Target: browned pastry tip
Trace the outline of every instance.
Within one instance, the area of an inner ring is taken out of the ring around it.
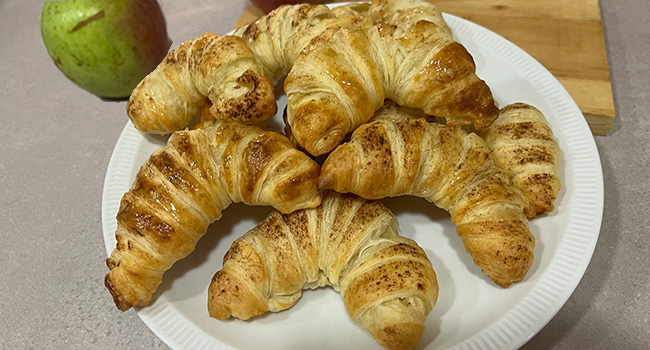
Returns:
[[[277,110],[277,104],[275,98],[275,90],[273,85],[267,77],[248,68],[236,81],[238,85],[233,89],[244,89],[249,90],[245,94],[226,99],[220,99],[212,103],[211,112],[218,120],[240,122],[246,124],[253,124],[268,119],[276,114]]]

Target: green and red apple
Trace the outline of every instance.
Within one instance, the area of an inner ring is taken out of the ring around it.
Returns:
[[[157,0],[79,0],[77,1],[45,1],[41,15],[41,32],[48,53],[58,68],[71,80],[82,88],[100,97],[117,99],[128,97],[137,84],[159,64],[168,52],[171,44],[167,34],[165,19]]]

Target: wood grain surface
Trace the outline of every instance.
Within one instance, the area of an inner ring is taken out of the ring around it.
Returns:
[[[609,74],[606,49],[598,0],[540,0],[536,1],[522,0],[431,0],[441,11],[467,19],[499,34],[516,44],[531,55],[547,68],[562,83],[581,109],[594,135],[607,135],[615,118],[615,110]],[[249,23],[265,14],[252,4],[240,18],[235,27]],[[344,2],[335,0],[327,2]]]

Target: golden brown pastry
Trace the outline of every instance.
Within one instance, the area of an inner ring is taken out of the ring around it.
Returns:
[[[133,91],[127,105],[127,114],[136,128],[144,133],[166,134],[186,127],[198,111],[209,99],[212,103],[211,112],[217,119],[250,124],[270,118],[275,115],[277,108],[273,84],[264,75],[263,67],[257,62],[255,56],[242,39],[238,37],[207,33],[199,37],[182,43],[179,48],[171,51],[153,72],[143,79]]]
[[[375,0],[370,3],[360,3],[354,2],[341,6],[332,9],[332,12],[338,17],[350,16],[355,17],[361,17],[360,24],[364,24],[369,26],[380,23],[400,26],[413,24],[421,20],[432,22],[437,25],[448,34],[453,35],[451,31],[438,8],[430,2],[423,0]]]
[[[342,295],[347,311],[353,320],[368,330],[381,345],[388,349],[413,349],[418,343],[424,331],[424,320],[437,301],[438,287],[435,273],[424,251],[412,240],[398,236],[398,222],[392,213],[378,201],[367,201],[355,196],[329,192],[319,208],[302,210],[285,215],[274,211],[256,227],[235,241],[224,258],[223,268],[214,275],[208,291],[208,309],[211,317],[226,319],[232,316],[245,319],[270,311],[275,312],[287,309],[296,303],[302,294],[303,289],[330,285]]]
[[[462,45],[454,41],[439,11],[431,4],[409,0],[391,2],[375,1],[367,8],[369,19],[383,21],[369,27],[367,20],[354,20],[354,14],[366,11],[364,7],[347,7],[338,11],[340,18],[325,7],[309,5],[283,6],[236,33],[244,38],[260,61],[277,80],[288,71],[283,90],[287,96],[286,131],[303,148],[312,155],[322,155],[332,150],[344,139],[345,135],[370,119],[387,97],[405,106],[423,109],[427,114],[443,117],[449,125],[471,125],[477,129],[485,128],[497,117],[498,111],[489,88],[475,73],[476,67],[471,56]]]
[[[265,70],[266,75],[277,85],[287,74],[293,65],[294,59],[314,35],[322,31],[321,25],[328,20],[336,17],[326,5],[311,5],[307,3],[295,5],[282,5],[254,22],[236,29],[233,35],[242,37],[254,53]]]
[[[362,17],[364,16],[371,20],[369,23],[374,25],[374,20],[369,17],[368,10],[371,4],[370,2],[352,2],[339,6],[333,7],[331,10],[333,14],[337,17],[344,17],[348,16],[353,17]]]
[[[430,123],[422,119],[412,119],[397,107],[389,105],[378,112],[376,119],[357,129],[352,135],[350,141],[339,146],[328,157],[321,168],[320,188],[353,193],[365,198],[374,199],[403,195],[413,195],[421,197],[448,211],[467,252],[471,255],[474,261],[495,283],[504,288],[523,279],[532,264],[535,239],[529,229],[527,219],[523,212],[523,200],[520,193],[510,185],[509,178],[498,169],[490,157],[490,151],[484,141],[475,134],[468,134],[459,128]]]
[[[366,121],[383,102],[379,72],[368,50],[371,44],[365,30],[355,24],[353,18],[337,18],[326,5],[299,4],[281,6],[249,25],[236,30],[234,35],[241,35],[266,69],[267,75],[278,82],[291,71],[284,85],[285,93],[289,99],[285,121],[287,122],[286,133],[305,149],[313,155],[323,154],[338,145],[347,131]],[[304,96],[308,105],[302,104],[298,113],[294,113],[295,99]],[[332,95],[331,90],[347,89],[347,95]],[[337,56],[327,61],[323,56]],[[315,61],[303,58],[301,56],[314,57]],[[373,85],[372,89],[359,84]],[[297,58],[302,62],[296,67]],[[331,42],[331,45],[323,45],[324,42]],[[335,122],[339,127],[331,128]],[[309,104],[318,106],[312,109]]]
[[[135,305],[145,306],[149,303],[165,272],[176,262],[192,252],[198,240],[205,232],[209,224],[221,217],[221,212],[233,202],[241,202],[252,205],[270,205],[284,213],[304,208],[312,208],[320,205],[321,195],[316,188],[319,171],[318,164],[292,146],[289,140],[280,133],[232,122],[215,123],[206,129],[178,131],[171,135],[167,145],[155,151],[140,169],[130,190],[123,196],[117,216],[116,247],[106,262],[110,270],[105,279],[105,285],[113,296],[116,306],[123,311]]]
[[[545,116],[536,108],[530,105],[522,103],[515,103],[501,109],[499,117],[490,127],[481,131],[480,136],[484,138],[492,153],[492,157],[497,165],[510,177],[512,182],[523,194],[526,203],[525,212],[529,219],[554,210],[554,203],[561,188],[560,172],[560,149],[546,120]]]
[[[366,31],[350,24],[331,26],[323,33],[310,41],[310,46],[297,57],[284,85],[288,101],[286,121],[291,134],[306,151],[314,155],[326,154],[341,143],[347,133],[369,120],[382,105],[384,98],[389,98],[402,105],[423,109],[426,114],[445,117],[447,125],[464,125],[471,124],[478,129],[486,127],[496,118],[498,111],[488,86],[476,76],[474,62],[463,46],[459,44],[432,22],[420,21],[413,25],[405,28],[388,25],[377,25]]]
[[[479,130],[488,126],[498,117],[498,109],[487,84],[476,75],[476,67],[472,57],[463,45],[453,40],[444,29],[429,21],[421,20],[411,25],[402,25],[378,24],[371,29],[371,40],[382,44],[381,50],[384,69],[384,84],[386,97],[404,106],[422,109],[426,114],[445,118],[447,125],[470,125]]]
[[[200,108],[196,116],[196,122],[190,126],[190,129],[205,129],[213,125],[218,122],[219,122],[216,118],[210,111],[212,105],[210,101]]]
[[[365,29],[343,19],[329,22],[329,26],[311,40],[308,46],[295,59],[294,64],[284,83],[284,91],[287,97],[286,122],[286,133],[294,137],[298,144],[311,154],[317,156],[329,152],[342,142],[346,134],[370,119],[376,110],[383,106],[384,96],[383,78],[379,52]]]

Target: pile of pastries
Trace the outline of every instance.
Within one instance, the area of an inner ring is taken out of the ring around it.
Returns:
[[[329,285],[340,292],[349,315],[387,349],[413,349],[423,335],[425,318],[437,302],[439,287],[431,261],[416,241],[399,236],[397,218],[380,202],[382,198],[406,195],[419,196],[448,211],[466,250],[486,276],[503,288],[524,279],[533,261],[535,240],[529,229],[528,220],[552,211],[561,185],[559,171],[560,151],[543,114],[533,106],[518,102],[499,109],[487,84],[477,76],[475,64],[467,49],[455,41],[438,8],[424,0],[376,0],[369,3],[355,3],[331,9],[324,5],[284,5],[230,35],[206,34],[183,43],[134,89],[126,111],[134,126],[143,133],[170,134],[167,145],[155,151],[141,167],[130,190],[123,196],[117,216],[116,247],[106,262],[110,270],[104,281],[119,310],[148,305],[167,270],[177,261],[189,255],[207,229],[232,202],[270,206],[277,209],[255,227],[234,242],[211,281],[206,302],[210,316],[223,320],[232,316],[243,320],[269,311],[278,312],[295,305],[304,289]],[[282,83],[287,99],[283,131],[273,130],[262,123],[277,114],[275,87]]]

